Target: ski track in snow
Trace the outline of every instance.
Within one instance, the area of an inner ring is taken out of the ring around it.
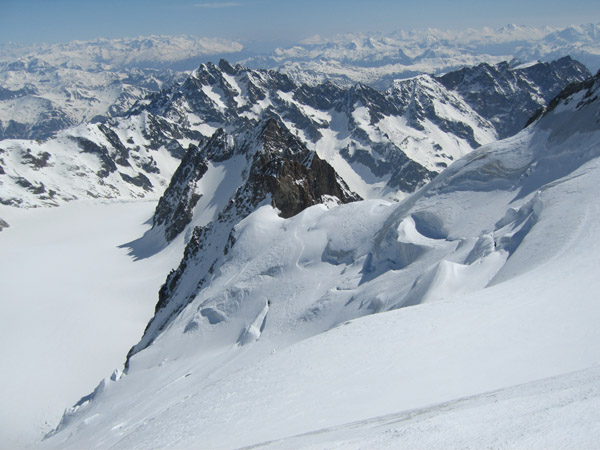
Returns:
[[[243,447],[237,450],[266,449],[290,450],[361,449],[402,449],[425,448],[437,449],[472,448],[525,448],[532,449],[563,448],[596,449],[600,423],[595,420],[600,403],[600,368],[587,370],[438,404],[419,409],[386,415],[276,440]],[[566,424],[573,428],[570,433],[560,433]],[[519,418],[518,422],[508,419],[516,414]]]

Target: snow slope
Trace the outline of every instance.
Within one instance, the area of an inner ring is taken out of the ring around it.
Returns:
[[[262,449],[366,449],[403,449],[426,448],[436,449],[469,448],[502,448],[506,447],[535,449],[560,448],[594,449],[597,445],[597,437],[600,430],[596,419],[600,401],[599,383],[600,370],[596,367],[586,370],[461,399],[401,413],[383,416],[260,444],[252,447]]]
[[[3,357],[0,378],[0,448],[28,448],[53,426],[65,409],[79,398],[82,391],[90,390],[103,375],[122,366],[125,354],[132,341],[139,339],[146,323],[152,315],[158,289],[165,273],[181,258],[181,243],[174,245],[151,260],[133,261],[125,248],[117,247],[135,238],[149,226],[145,223],[151,215],[155,205],[151,202],[100,204],[77,202],[58,208],[28,210],[0,207],[0,215],[10,226],[0,232],[0,318],[0,353]]]
[[[591,448],[599,419],[597,383],[600,360],[600,305],[597,300],[600,282],[596,274],[600,220],[598,177],[600,173],[600,80],[597,76],[562,94],[536,123],[512,138],[479,148],[452,165],[433,181],[399,204],[373,200],[334,207],[314,206],[289,219],[280,218],[271,206],[263,206],[239,223],[222,257],[201,289],[185,300],[187,305],[165,328],[156,331],[151,345],[130,356],[126,376],[108,378],[64,416],[57,430],[41,445],[45,448],[238,448],[273,441],[294,447],[395,447],[417,442],[440,448],[455,436],[457,446],[546,447],[552,438],[568,447],[571,442]],[[500,435],[487,439],[476,432],[490,430],[490,423],[500,423]],[[537,415],[525,428],[517,406]],[[406,423],[387,433],[384,416]],[[585,370],[553,380],[539,380]],[[489,419],[472,422],[473,415]],[[547,413],[535,403],[550,407]]]

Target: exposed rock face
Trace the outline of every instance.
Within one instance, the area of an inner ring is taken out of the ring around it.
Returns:
[[[0,230],[1,232],[4,228],[8,228],[10,226],[7,222],[0,218]]]
[[[194,226],[179,267],[170,273],[160,292],[155,317],[149,324],[141,341],[130,352],[130,356],[148,346],[178,312],[189,302],[212,275],[216,264],[226,255],[229,247],[234,244],[233,229],[237,224],[260,206],[269,204],[280,210],[280,215],[285,218],[293,216],[309,206],[324,202],[346,203],[359,200],[359,196],[351,192],[332,167],[310,150],[280,122],[270,117],[256,128],[235,139],[219,129],[201,150],[191,148],[178,169],[171,184],[157,207],[154,220],[155,225],[164,227],[166,240],[172,239],[189,223],[194,221],[193,213],[197,200],[194,196],[203,195],[195,189],[203,176],[207,176],[208,166],[226,155],[230,158],[240,157],[248,163],[243,171],[246,175],[229,201],[224,204],[216,219],[207,224]]]
[[[572,83],[563,89],[555,98],[551,100],[543,113],[547,114],[554,110],[560,103],[568,99],[576,93],[586,90],[585,94],[578,105],[578,108],[586,104],[596,101],[598,98],[597,92],[593,88],[597,86],[600,82],[600,70],[596,75],[580,82],[576,82]]]
[[[274,118],[269,118],[258,127],[260,133],[248,132],[236,138],[219,128],[202,148],[191,146],[174,174],[170,184],[159,201],[153,219],[153,227],[164,227],[164,236],[167,241],[174,239],[193,220],[193,212],[200,198],[206,194],[198,185],[209,168],[209,164],[226,162],[237,156],[244,155],[247,167],[242,171],[248,175],[246,181],[240,180],[241,184],[235,190],[238,204],[243,201],[252,210],[269,195],[272,199],[272,205],[280,210],[282,217],[291,217],[309,206],[322,202],[323,196],[334,197],[343,203],[358,200],[358,196],[350,191],[347,186],[330,165],[309,149]]]
[[[166,117],[178,124],[192,128],[208,123],[235,133],[251,128],[264,117],[277,116],[309,147],[331,162],[335,159],[331,151],[339,152],[356,173],[375,179],[390,190],[412,191],[429,180],[452,161],[475,148],[496,138],[495,131],[489,122],[481,118],[458,96],[447,92],[441,84],[430,77],[398,83],[401,87],[382,92],[362,84],[343,89],[330,83],[315,86],[297,85],[288,76],[273,71],[251,70],[221,61],[218,66],[209,63],[201,66],[186,82],[163,95],[150,97],[148,102],[139,106],[156,117]],[[440,141],[441,134],[451,135],[455,139]],[[450,119],[444,110],[455,111]],[[408,175],[406,180],[401,172],[405,169]]]
[[[187,152],[178,168],[175,172],[167,189],[159,201],[153,217],[153,227],[164,226],[165,230],[164,234],[167,241],[173,240],[191,221],[193,217],[193,210],[201,195],[195,192],[195,186],[197,182],[206,172],[208,168],[203,154],[194,146],[190,146]]]
[[[460,94],[471,107],[494,125],[500,139],[511,136],[522,129],[526,124],[528,119],[539,109],[543,107],[570,83],[584,80],[592,75],[587,68],[568,56],[549,63],[540,63],[521,68],[511,68],[507,62],[495,65],[483,64],[449,73],[437,79],[446,87]]]
[[[263,152],[259,153],[252,166],[247,185],[252,187],[252,194],[258,198],[265,197],[270,194],[272,198],[272,205],[281,211],[280,215],[285,218],[291,217],[308,207],[321,202],[325,196],[336,197],[342,204],[361,199],[356,194],[352,193],[330,165],[308,149],[286,129],[274,119],[269,119],[266,123],[263,130]]]

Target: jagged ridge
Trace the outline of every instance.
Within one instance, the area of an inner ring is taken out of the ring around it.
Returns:
[[[214,274],[215,269],[234,243],[233,232],[235,226],[260,206],[268,203],[278,209],[281,217],[290,218],[310,206],[320,203],[336,204],[357,201],[361,198],[351,191],[330,165],[309,149],[280,122],[274,118],[268,118],[255,129],[235,139],[219,129],[202,149],[191,148],[179,167],[173,180],[158,205],[154,218],[154,226],[163,228],[166,241],[171,240],[194,219],[193,211],[202,193],[196,191],[197,184],[207,173],[209,163],[226,161],[237,157],[247,162],[240,185],[230,199],[224,203],[216,218],[208,223],[194,226],[182,260],[178,268],[170,273],[160,292],[154,318],[148,325],[141,341],[130,350],[128,358],[147,347],[182,309],[189,303]]]

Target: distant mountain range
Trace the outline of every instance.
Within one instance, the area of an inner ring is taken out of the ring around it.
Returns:
[[[208,139],[219,129],[234,142],[268,119],[275,118],[279,126],[333,167],[352,192],[363,198],[383,197],[400,198],[428,181],[453,161],[482,145],[515,133],[524,127],[528,119],[569,83],[583,80],[590,75],[584,66],[568,57],[557,61],[512,69],[505,63],[494,65],[482,64],[438,77],[427,75],[397,81],[384,92],[362,84],[343,88],[328,82],[314,86],[297,84],[289,76],[275,71],[250,69],[221,60],[218,66],[211,63],[203,64],[182,82],[140,99],[120,117],[91,122],[61,131],[53,138],[43,141],[7,139],[0,141],[0,203],[21,206],[55,205],[78,198],[158,198],[167,186],[180,160],[188,154],[202,150]],[[213,159],[211,151],[207,151],[207,162],[219,165],[225,156]]]
[[[106,69],[141,68],[162,68],[167,67],[173,69],[184,64],[198,64],[198,59],[202,57],[237,53],[243,50],[244,46],[238,42],[217,38],[201,38],[190,36],[161,36],[142,36],[134,38],[112,39],[99,39],[88,41],[74,41],[66,43],[29,45],[22,45],[11,43],[5,43],[0,46],[0,63],[11,63],[16,61],[27,62],[37,60],[49,65],[92,71]]]
[[[584,64],[594,73],[600,68],[600,25],[589,24],[561,29],[510,25],[497,30],[488,29],[455,31],[428,30],[402,31],[389,34],[349,34],[326,39],[316,36],[288,48],[279,48],[269,53],[253,53],[252,48],[233,41],[185,36],[152,36],[123,39],[100,39],[92,41],[76,41],[64,44],[18,45],[9,43],[0,45],[0,139],[46,139],[61,130],[84,122],[122,115],[138,100],[182,80],[202,62],[217,61],[222,57],[253,69],[275,69],[288,75],[298,84],[306,83],[313,86],[328,81],[346,87],[359,83],[382,90],[389,88],[395,80],[423,74],[437,75],[482,63],[495,64],[505,61],[513,68],[521,64],[555,60],[568,55]]]
[[[149,36],[129,39],[100,39],[92,41],[76,41],[64,44],[29,46],[6,44],[0,46],[0,139],[17,138],[46,139],[60,130],[82,123],[123,114],[138,100],[145,97],[148,93],[158,91],[186,77],[184,70],[192,69],[209,58],[235,54],[244,48],[241,44],[221,39],[163,36]]]
[[[309,83],[317,83],[327,80],[343,84],[364,83],[384,89],[394,80],[422,73],[439,74],[484,62],[492,64],[507,61],[514,67],[519,64],[537,61],[551,61],[568,55],[584,64],[594,73],[600,68],[600,23],[560,28],[508,25],[496,30],[489,28],[445,31],[435,29],[403,31],[387,34],[347,34],[329,38],[314,37],[287,48],[279,48],[266,55],[258,55],[242,62],[246,65],[254,68],[275,68],[288,74],[296,80]]]

